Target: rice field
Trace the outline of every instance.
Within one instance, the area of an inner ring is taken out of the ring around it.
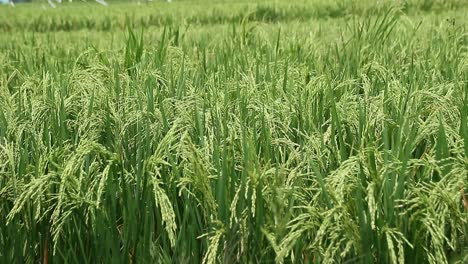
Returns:
[[[468,263],[468,16],[468,2],[461,0],[387,0],[241,1],[177,0],[171,2],[110,2],[107,7],[91,2],[62,3],[53,8],[45,2],[0,7],[0,263],[411,263]]]

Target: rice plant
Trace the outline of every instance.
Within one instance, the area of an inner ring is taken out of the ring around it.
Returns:
[[[196,1],[145,4],[111,3],[107,9],[88,3],[65,3],[54,10],[37,11],[37,4],[0,8],[0,105],[0,263],[466,263],[468,259],[468,27],[468,4],[463,1],[332,1],[220,2]]]

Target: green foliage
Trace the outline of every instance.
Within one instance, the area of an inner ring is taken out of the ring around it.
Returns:
[[[37,6],[0,7],[0,13],[16,15],[0,17],[0,48],[0,245],[0,263],[172,263],[466,263],[468,256],[468,206],[462,200],[468,198],[468,63],[467,4],[463,1],[301,1],[294,4],[282,1],[258,3],[198,2],[130,4],[116,3],[107,9],[83,3],[64,4],[55,10],[34,11]]]

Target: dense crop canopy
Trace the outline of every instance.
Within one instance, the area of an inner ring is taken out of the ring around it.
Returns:
[[[64,4],[54,10],[38,10],[39,4],[0,8],[0,263],[339,263],[466,263],[468,259],[468,36],[468,3],[463,1],[274,1],[260,4],[196,1],[165,3],[111,3],[108,8],[89,3]]]

